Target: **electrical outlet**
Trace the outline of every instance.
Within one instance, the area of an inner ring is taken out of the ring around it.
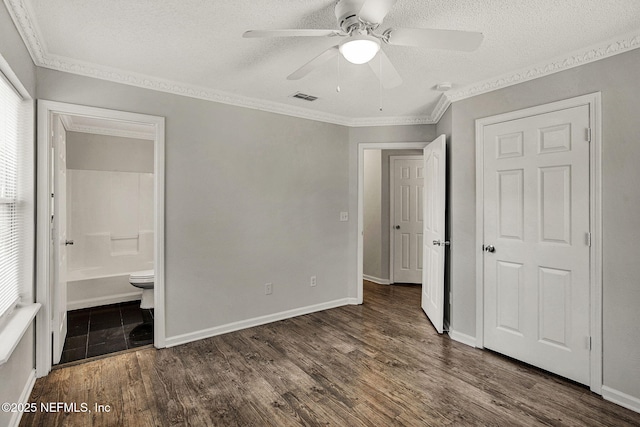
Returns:
[[[264,285],[265,291],[265,295],[268,295],[272,294],[273,288],[273,287],[272,283],[267,283]]]
[[[340,221],[345,222],[343,221],[348,221],[348,212],[340,212]]]
[[[316,276],[311,276],[310,281],[310,285],[311,287],[315,287],[317,283],[317,281]]]

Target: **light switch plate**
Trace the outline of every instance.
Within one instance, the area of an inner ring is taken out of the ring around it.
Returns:
[[[348,221],[348,212],[340,212],[340,221]]]

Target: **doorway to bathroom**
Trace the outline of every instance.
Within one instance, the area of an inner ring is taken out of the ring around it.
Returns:
[[[38,247],[37,288],[38,300],[46,309],[37,331],[38,375],[46,375],[52,365],[71,362],[149,345],[164,346],[163,216],[164,208],[164,118],[46,101],[40,101],[38,115]]]

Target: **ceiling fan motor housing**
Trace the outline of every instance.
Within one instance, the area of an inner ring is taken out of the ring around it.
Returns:
[[[348,33],[350,28],[356,25],[360,26],[360,21],[358,15],[357,15],[362,6],[362,1],[354,0],[339,0],[335,8],[335,13],[338,25],[343,31]]]

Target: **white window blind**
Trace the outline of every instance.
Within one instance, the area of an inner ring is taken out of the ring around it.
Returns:
[[[20,194],[20,172],[21,158],[20,145],[24,143],[25,127],[29,125],[25,121],[23,99],[0,72],[0,320],[16,305],[20,297],[24,255],[25,216]]]

